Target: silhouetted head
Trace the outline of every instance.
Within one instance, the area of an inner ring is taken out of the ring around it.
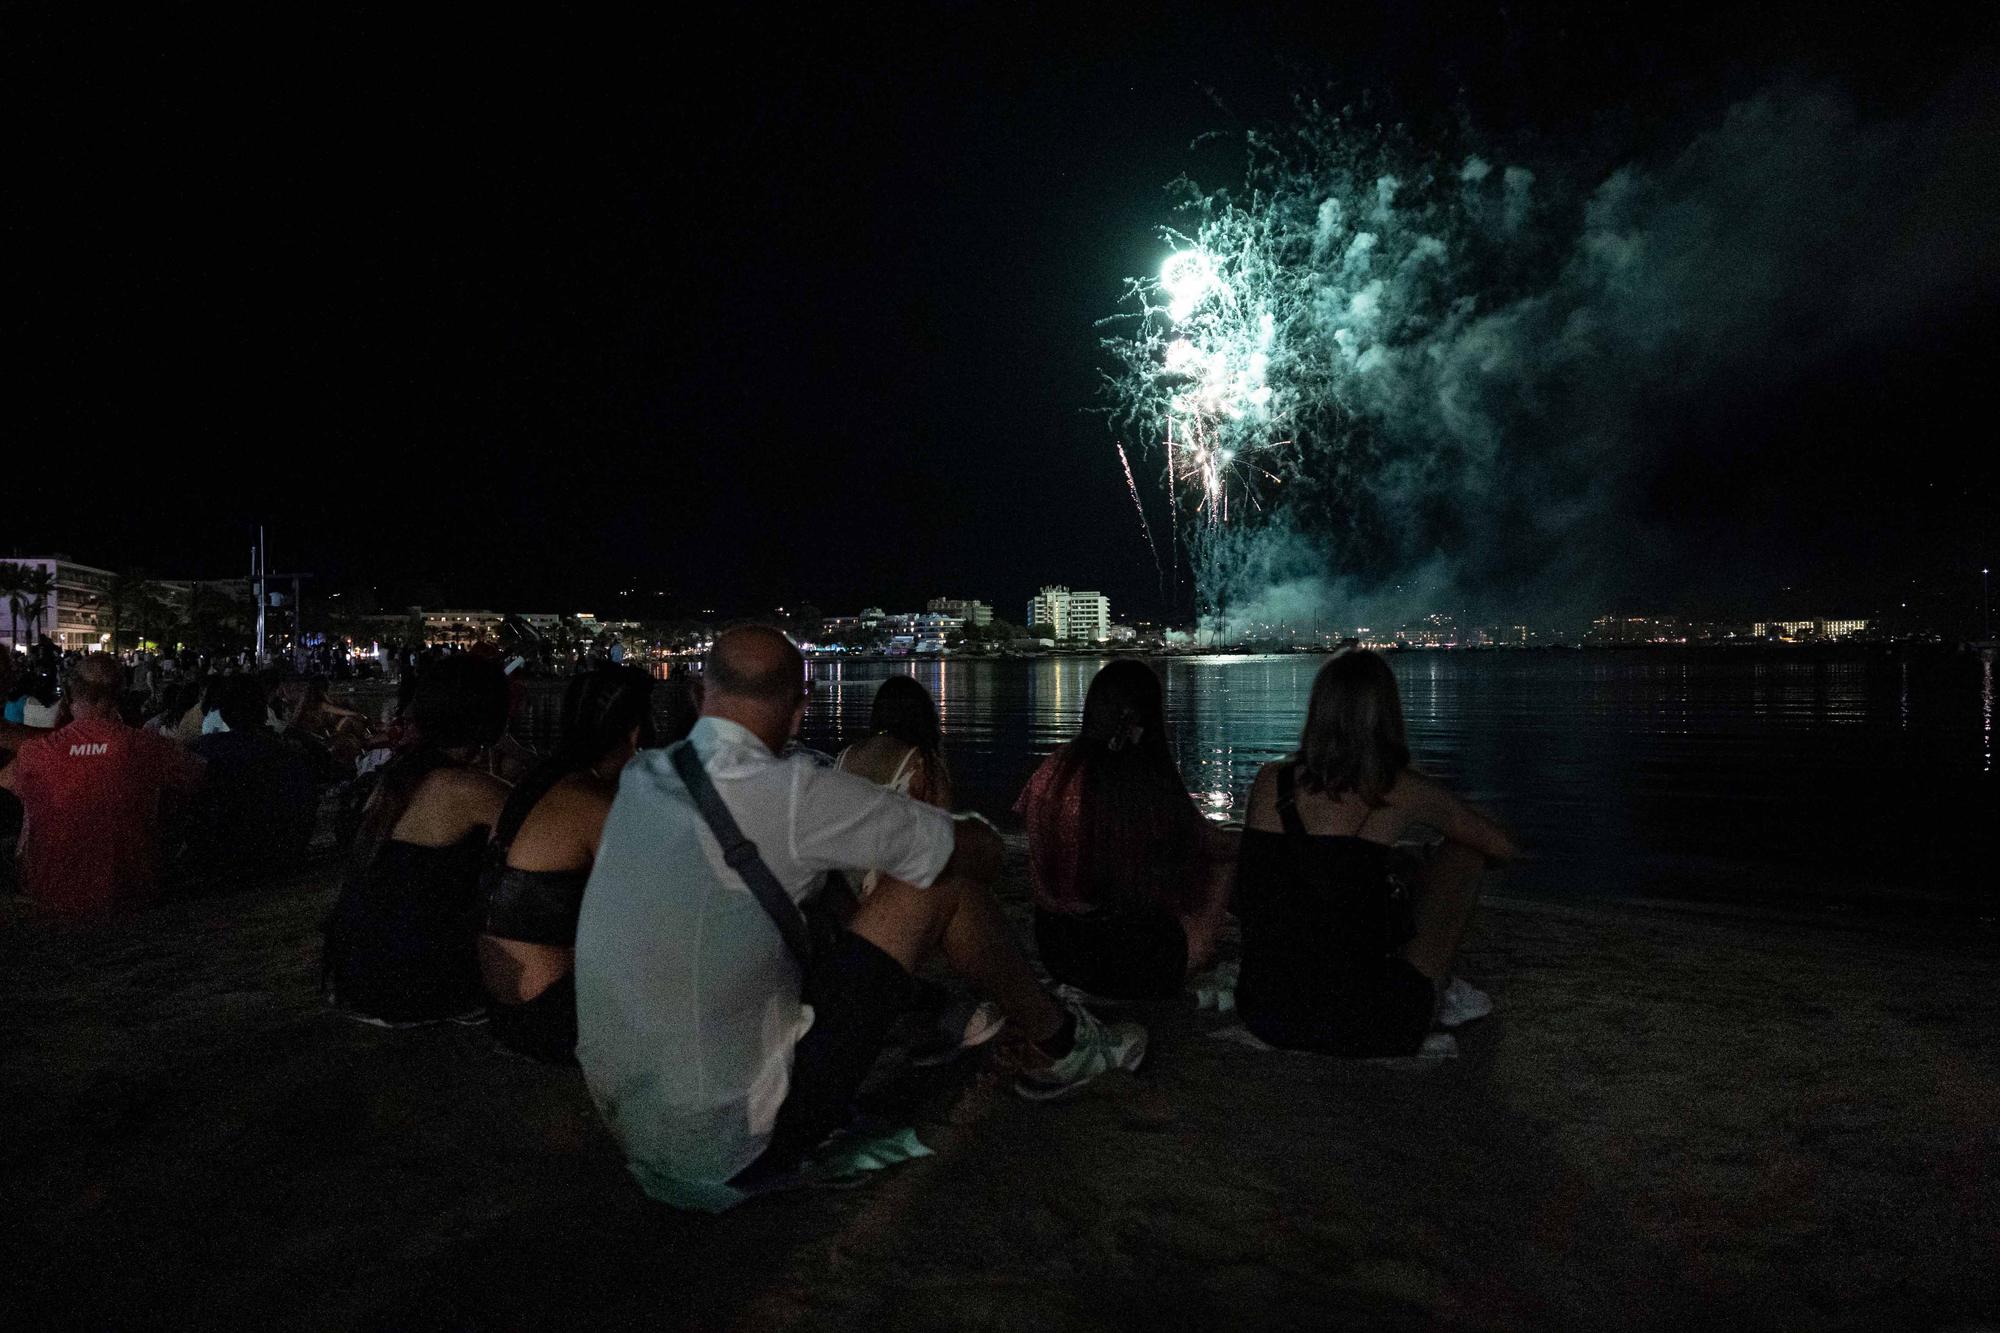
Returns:
[[[411,705],[411,715],[423,745],[436,750],[475,748],[495,743],[505,731],[510,702],[506,677],[498,661],[466,655],[455,655],[428,665],[421,673]]]
[[[731,720],[754,732],[775,754],[796,733],[808,695],[803,656],[786,636],[772,627],[751,625],[727,630],[714,641],[705,658],[703,716]]]
[[[220,691],[217,706],[230,731],[254,734],[267,722],[268,696],[263,682],[253,674],[227,678]]]
[[[1346,649],[1336,654],[1320,670],[1312,688],[1297,760],[1302,764],[1302,781],[1307,787],[1337,797],[1351,790],[1372,806],[1380,803],[1411,761],[1397,683],[1385,659],[1366,649]]]
[[[627,747],[645,748],[656,744],[651,704],[655,682],[648,673],[638,667],[606,666],[573,676],[565,692],[560,716],[561,736],[555,753],[574,759],[576,768],[587,767],[616,750]]]
[[[888,678],[878,687],[871,704],[870,733],[891,737],[930,755],[940,750],[942,743],[941,728],[936,703],[926,688],[912,676],[896,675]]]
[[[114,714],[122,697],[124,680],[122,665],[108,653],[94,652],[80,659],[68,672],[67,682],[72,714],[83,715],[90,711],[108,710]],[[45,705],[53,702],[55,695],[53,678],[48,679],[47,698],[36,697]]]
[[[1164,692],[1158,675],[1142,661],[1118,658],[1096,673],[1086,695],[1079,738],[1081,748],[1110,754],[1141,753],[1169,762],[1164,713]]]

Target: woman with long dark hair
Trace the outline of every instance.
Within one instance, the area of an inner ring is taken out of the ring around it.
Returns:
[[[1151,668],[1136,659],[1120,659],[1099,670],[1086,696],[1079,736],[1050,755],[1031,779],[1014,808],[1026,820],[1035,905],[1035,933],[1042,960],[1056,980],[1107,999],[1159,998],[1177,993],[1188,975],[1208,966],[1227,909],[1237,838],[1200,815],[1175,765],[1165,730],[1163,686]]]
[[[936,704],[926,687],[909,675],[895,675],[881,682],[871,703],[870,735],[840,752],[838,767],[917,800],[948,810],[953,807],[954,787],[944,755],[941,725]],[[861,885],[860,896],[865,899],[879,878],[879,872],[870,871]]]
[[[484,926],[477,945],[492,1036],[513,1050],[551,1063],[574,1064],[577,1031],[574,981],[575,933],[583,895],[622,769],[638,750],[655,744],[651,706],[653,679],[638,667],[606,666],[572,678],[561,709],[561,738],[553,752],[522,780],[500,814],[484,879]]]
[[[505,730],[509,700],[506,680],[498,664],[463,654],[425,665],[410,707],[414,741],[380,770],[379,782],[363,809],[339,897],[326,928],[325,970],[331,999],[362,1018],[393,1025],[475,1016],[484,1003],[474,942],[480,919],[479,877],[488,838],[506,798],[507,786],[483,770],[479,763]]]
[[[1435,1021],[1452,1026],[1490,1012],[1490,1000],[1449,973],[1477,897],[1480,869],[1519,857],[1517,846],[1500,826],[1412,767],[1396,681],[1384,659],[1366,650],[1346,650],[1329,659],[1315,680],[1298,752],[1262,769],[1253,784],[1238,880],[1237,906],[1244,946],[1235,1004],[1250,1031],[1273,1045],[1353,1056],[1409,1055],[1419,1049]],[[1405,859],[1396,843],[1415,826],[1433,829],[1445,840],[1422,859]]]

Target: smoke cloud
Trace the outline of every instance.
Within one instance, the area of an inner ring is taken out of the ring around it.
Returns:
[[[1105,343],[1121,370],[1108,384],[1114,428],[1140,442],[1194,438],[1232,500],[1227,523],[1183,500],[1175,502],[1204,608],[1237,626],[1399,623],[1438,609],[1543,622],[1572,618],[1692,558],[1670,516],[1648,515],[1639,497],[1663,454],[1687,445],[1680,418],[1723,384],[1787,384],[1991,292],[1999,257],[2000,125],[1983,77],[1962,80],[1907,119],[1867,122],[1837,89],[1788,83],[1729,107],[1679,148],[1596,172],[1566,161],[1512,161],[1490,144],[1426,153],[1403,133],[1306,106],[1293,126],[1250,138],[1251,166],[1242,190],[1208,193],[1187,186],[1188,229],[1165,233],[1174,247],[1210,256],[1215,277],[1197,307],[1142,279],[1127,292],[1138,308]],[[1189,390],[1187,366],[1237,367],[1265,318],[1268,394],[1239,403]],[[1170,487],[1185,493],[1195,463],[1168,455]]]

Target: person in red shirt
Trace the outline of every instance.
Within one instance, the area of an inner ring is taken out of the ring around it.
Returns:
[[[200,781],[201,764],[172,741],[124,724],[118,715],[123,673],[115,658],[99,652],[82,659],[69,675],[68,692],[72,722],[22,745],[0,775],[0,786],[15,793],[24,808],[25,825],[20,844],[21,888],[29,898],[56,911],[79,914],[149,902],[161,891],[161,810],[169,795],[190,793]]]

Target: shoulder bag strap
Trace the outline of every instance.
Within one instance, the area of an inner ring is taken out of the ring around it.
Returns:
[[[810,946],[804,916],[767,866],[754,843],[745,838],[701,762],[691,742],[684,741],[671,748],[671,760],[710,829],[722,847],[726,863],[738,873],[771,920],[803,975],[809,968]]]

